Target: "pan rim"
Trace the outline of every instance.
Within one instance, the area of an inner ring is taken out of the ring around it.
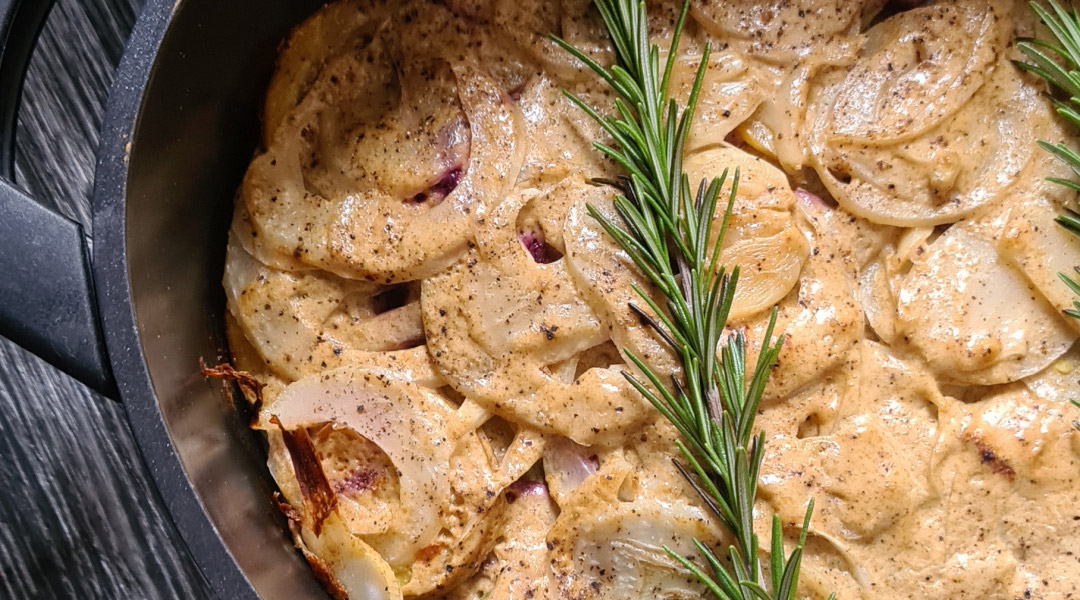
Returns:
[[[100,137],[93,195],[93,273],[109,358],[134,437],[159,494],[190,555],[215,596],[224,599],[258,600],[259,596],[222,538],[187,474],[167,428],[149,372],[136,320],[127,254],[126,225],[127,186],[132,145],[139,127],[147,89],[155,76],[158,54],[185,0],[147,0],[139,14],[112,83]]]

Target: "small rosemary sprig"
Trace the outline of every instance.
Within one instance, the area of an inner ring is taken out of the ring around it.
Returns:
[[[1057,114],[1073,125],[1080,128],[1080,31],[1080,17],[1075,8],[1066,9],[1055,0],[1048,0],[1052,13],[1036,2],[1030,2],[1031,8],[1051,32],[1056,44],[1035,39],[1029,39],[1018,42],[1017,46],[1032,62],[1013,62],[1020,68],[1039,75],[1059,91],[1067,95],[1067,102],[1052,97]],[[1054,144],[1040,139],[1039,145],[1070,167],[1075,175],[1080,176],[1080,155],[1063,143]],[[1064,314],[1080,320],[1080,266],[1076,266],[1072,277],[1065,273],[1058,273],[1061,280],[1077,297],[1073,302],[1073,308],[1064,310]],[[1057,223],[1075,235],[1080,236],[1080,214],[1067,207],[1065,212],[1057,217]],[[1063,178],[1047,178],[1051,181],[1080,192],[1080,183]],[[1080,409],[1080,401],[1073,399],[1072,403]],[[1080,430],[1080,420],[1076,420],[1073,425]],[[1064,62],[1064,68],[1059,62]]]
[[[714,231],[714,216],[728,173],[699,184],[694,193],[683,167],[683,153],[711,49],[706,44],[686,108],[680,112],[675,99],[668,99],[668,85],[689,3],[685,3],[676,24],[665,67],[661,72],[659,47],[650,43],[645,3],[637,0],[595,0],[615,50],[616,64],[608,70],[565,41],[553,36],[553,40],[596,72],[616,91],[615,116],[604,116],[573,93],[566,96],[601,125],[614,140],[613,146],[597,142],[593,146],[623,167],[629,175],[614,183],[621,191],[613,202],[623,226],[610,221],[591,205],[589,211],[667,300],[661,308],[644,289],[634,288],[655,317],[632,303],[628,308],[644,318],[681,357],[683,381],[674,376],[669,386],[639,357],[628,349],[623,350],[648,382],[624,372],[628,381],[676,427],[685,441],[677,444],[688,466],[674,462],[736,541],[727,551],[728,564],[698,539],[693,542],[708,564],[709,572],[665,547],[720,600],[793,600],[813,504],[808,505],[799,539],[790,555],[785,558],[780,518],[773,515],[768,582],[759,561],[759,540],[754,531],[753,509],[764,452],[765,432],[752,435],[754,421],[764,388],[780,350],[783,337],[774,339],[775,307],[751,376],[747,378],[746,343],[742,332],[733,332],[719,350],[740,272],[737,266],[728,271],[719,262],[721,245],[737,192],[739,172],[731,176],[727,207],[718,231]]]

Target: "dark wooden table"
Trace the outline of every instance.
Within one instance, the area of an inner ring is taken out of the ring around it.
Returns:
[[[211,596],[169,518],[140,458],[122,407],[99,396],[0,337],[0,598],[203,599]],[[89,209],[98,133],[111,80],[141,0],[59,0],[54,8],[32,60],[19,117],[17,160],[18,183],[37,199],[90,227]]]

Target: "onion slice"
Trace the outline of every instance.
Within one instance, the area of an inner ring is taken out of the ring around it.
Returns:
[[[309,377],[292,384],[264,411],[277,418],[283,428],[291,430],[327,422],[349,428],[378,445],[398,469],[402,509],[393,527],[396,533],[378,544],[380,553],[392,565],[407,565],[413,562],[416,551],[431,543],[439,532],[439,510],[448,499],[448,466],[452,444],[446,434],[447,411],[433,391],[413,383],[391,369],[363,368],[343,368],[317,376]]]
[[[305,528],[301,533],[304,555],[311,564],[316,574],[331,592],[355,600],[402,600],[401,588],[390,565],[370,546],[356,536],[351,534],[337,513],[333,513],[327,520],[321,536]]]

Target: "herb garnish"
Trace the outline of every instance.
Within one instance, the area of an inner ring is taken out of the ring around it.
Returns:
[[[718,598],[726,600],[790,600],[795,597],[801,560],[814,502],[809,503],[798,540],[791,554],[785,559],[780,516],[773,515],[768,582],[759,561],[759,540],[753,529],[753,509],[764,452],[765,434],[752,435],[755,416],[768,378],[780,352],[783,336],[772,338],[777,314],[775,307],[749,382],[746,376],[746,341],[741,331],[732,332],[719,350],[739,276],[738,265],[728,270],[719,264],[721,245],[737,193],[739,173],[732,175],[726,209],[719,230],[714,232],[714,215],[729,172],[692,188],[683,167],[683,153],[710,54],[710,45],[706,44],[686,108],[680,112],[675,99],[668,99],[668,86],[688,8],[686,1],[678,18],[664,69],[660,71],[659,48],[650,42],[645,2],[636,0],[595,0],[615,49],[616,63],[609,70],[570,44],[552,35],[554,41],[592,69],[614,89],[616,116],[604,116],[571,92],[565,95],[602,126],[614,140],[613,147],[596,141],[593,146],[623,167],[630,174],[610,183],[621,189],[613,204],[624,225],[614,223],[590,205],[589,212],[666,298],[665,307],[660,307],[644,289],[634,288],[655,317],[632,303],[628,308],[644,319],[680,356],[684,380],[673,377],[669,386],[632,350],[623,350],[649,383],[626,371],[626,379],[678,429],[685,441],[677,444],[688,466],[674,463],[737,542],[728,551],[729,565],[697,539],[693,541],[708,563],[710,574],[684,556],[664,547]]]
[[[1052,97],[1057,113],[1072,125],[1080,127],[1080,32],[1080,16],[1075,9],[1067,10],[1055,0],[1049,0],[1052,13],[1035,2],[1030,3],[1031,8],[1048,28],[1057,44],[1033,39],[1022,40],[1016,45],[1033,63],[1013,62],[1020,68],[1037,74],[1069,97],[1067,102]],[[1070,167],[1076,176],[1080,176],[1080,155],[1063,143],[1054,144],[1040,139],[1039,145]],[[1073,308],[1064,310],[1064,314],[1080,320],[1080,266],[1075,266],[1075,276],[1059,273],[1061,279],[1077,297],[1073,302]],[[1074,235],[1080,236],[1080,214],[1069,208],[1055,219],[1059,224]],[[1051,181],[1080,192],[1080,183],[1070,180],[1058,178],[1047,178]],[[1080,409],[1080,401],[1073,399],[1072,403]],[[1073,423],[1080,430],[1080,420]],[[1058,59],[1065,62],[1064,68],[1059,64]]]

